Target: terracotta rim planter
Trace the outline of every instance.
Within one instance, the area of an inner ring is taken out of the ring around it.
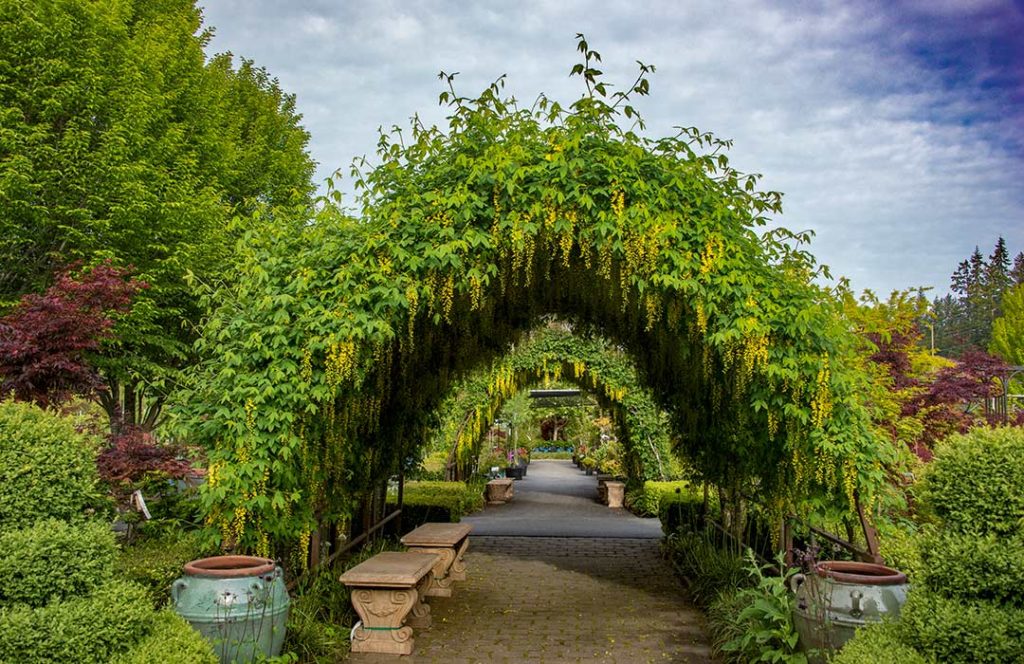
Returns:
[[[815,568],[818,576],[829,578],[844,583],[886,586],[887,585],[898,585],[907,583],[907,578],[905,574],[894,569],[883,565],[870,563],[846,561],[825,561],[817,563]]]
[[[274,561],[260,557],[236,555],[226,555],[195,560],[185,564],[184,569],[185,573],[192,576],[212,578],[237,578],[255,576],[261,576],[273,573],[276,567]]]

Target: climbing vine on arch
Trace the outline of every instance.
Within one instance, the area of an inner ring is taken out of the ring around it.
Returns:
[[[313,528],[346,522],[361,495],[387,476],[423,441],[432,414],[455,379],[494,360],[546,313],[596,331],[630,355],[688,457],[703,475],[720,486],[754,489],[780,507],[798,496],[823,494],[850,505],[857,490],[866,501],[882,478],[878,446],[857,395],[865,379],[849,363],[851,341],[833,297],[811,281],[819,269],[801,244],[807,237],[765,227],[769,215],[780,211],[780,194],[758,190],[756,177],[734,171],[726,154],[729,143],[691,127],[657,140],[623,128],[638,119],[630,97],[648,93],[647,65],[625,91],[611,94],[593,65],[598,57],[581,38],[582,63],[572,71],[585,80],[585,94],[567,106],[542,96],[531,109],[503,96],[501,80],[473,99],[457,95],[451,76],[442,98],[451,113],[445,129],[413,123],[409,133],[381,135],[378,166],[353,170],[361,207],[356,219],[326,200],[309,213],[301,235],[276,228],[271,220],[244,235],[236,285],[213,292],[199,350],[208,360],[194,372],[183,419],[190,434],[210,446],[210,478],[203,496],[208,521],[225,545],[267,553],[271,547],[304,551]]]
[[[455,460],[460,466],[471,465],[480,454],[482,442],[505,401],[531,385],[570,380],[592,392],[618,421],[625,444],[629,479],[636,482],[652,479],[665,479],[675,453],[669,435],[671,425],[667,415],[660,409],[639,375],[628,355],[603,338],[576,334],[564,326],[552,325],[535,330],[492,365],[458,382],[446,397],[440,410],[440,420],[430,434],[430,443],[453,449]]]

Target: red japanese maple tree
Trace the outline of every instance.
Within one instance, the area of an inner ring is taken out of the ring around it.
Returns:
[[[129,313],[134,294],[147,287],[145,283],[129,277],[130,269],[116,267],[107,261],[90,268],[68,267],[56,276],[54,283],[42,294],[25,294],[10,313],[0,319],[0,390],[4,394],[13,393],[16,399],[36,402],[44,406],[64,399],[74,394],[89,394],[101,385],[99,374],[88,360],[88,353],[99,350],[103,341],[111,337],[116,315]]]

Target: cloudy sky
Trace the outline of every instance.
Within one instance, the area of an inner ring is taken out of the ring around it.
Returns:
[[[508,74],[506,92],[530,103],[539,92],[568,103],[581,94],[580,80],[567,75],[576,60],[574,33],[582,32],[601,55],[608,80],[625,85],[633,80],[636,59],[656,65],[650,96],[638,103],[652,137],[673,133],[671,126],[694,125],[734,141],[733,162],[740,170],[764,174],[763,187],[785,192],[783,226],[816,231],[812,253],[859,289],[889,290],[925,285],[944,293],[954,266],[978,245],[987,254],[1001,234],[1013,253],[1024,250],[1024,8],[1023,0],[769,1],[678,0],[674,2],[549,0],[492,1],[202,0],[206,24],[215,28],[210,53],[228,51],[264,66],[297,98],[321,180],[361,155],[373,156],[378,126],[405,125],[415,112],[429,122],[443,123],[444,113],[437,105],[438,71],[459,72],[457,87],[464,94],[475,94],[500,74]]]

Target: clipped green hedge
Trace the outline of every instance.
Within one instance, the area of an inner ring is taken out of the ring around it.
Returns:
[[[1024,651],[1024,610],[1011,608],[994,603],[979,601],[959,601],[922,588],[913,588],[909,594],[898,624],[902,642],[910,646],[923,655],[940,662],[989,662],[993,663],[1020,662]]]
[[[150,632],[126,652],[116,656],[111,660],[110,664],[218,664],[219,660],[210,644],[186,621],[169,609],[159,612],[155,615]]]
[[[479,483],[432,481],[411,481],[404,484],[402,523],[405,529],[410,529],[427,522],[458,522],[464,515],[483,508],[484,503],[483,488]],[[388,499],[390,508],[397,507],[397,494],[389,493]]]
[[[170,599],[170,587],[175,579],[182,575],[184,564],[193,560],[216,554],[216,550],[211,550],[204,545],[198,533],[171,532],[166,534],[141,541],[126,547],[117,558],[116,567],[118,576],[137,583],[146,588],[153,605],[158,608],[167,605]]]
[[[626,498],[626,505],[635,513],[642,516],[656,516],[660,514],[660,508],[663,501],[667,502],[674,500],[677,495],[684,495],[689,496],[702,493],[688,481],[658,481],[648,480],[638,489],[629,491]]]
[[[115,580],[100,587],[88,596],[53,602],[45,607],[35,608],[23,605],[0,608],[0,662],[17,662],[21,664],[52,664],[56,662],[73,662],[77,664],[107,664],[112,657],[126,651],[143,637],[151,626],[154,615],[144,588],[128,582]]]
[[[1024,607],[1024,536],[998,537],[994,534],[974,535],[944,531],[922,539],[922,576],[925,586],[948,597],[957,599],[994,601],[1009,606]]]
[[[95,462],[97,442],[74,428],[71,421],[31,404],[2,400],[0,404],[0,530],[28,527],[39,519],[54,518],[69,520],[80,516],[87,507],[97,504],[99,497],[97,487],[98,477]]]
[[[952,436],[936,446],[934,459],[924,477],[919,495],[923,503],[943,524],[944,529],[977,534],[992,533],[1003,536],[1015,533],[1024,533],[1024,429],[1015,427],[977,428],[966,434]]]
[[[853,639],[846,643],[840,651],[830,659],[830,664],[929,664],[928,660],[913,648],[903,642],[899,626],[894,623],[877,623],[858,629]]]
[[[687,482],[647,482],[645,486],[645,495],[657,496],[658,514],[664,533],[669,534],[681,529],[690,531],[703,529],[705,519],[703,490]],[[712,517],[717,517],[719,513],[717,496],[709,493],[708,509]],[[646,489],[647,484],[655,485],[649,493]]]
[[[117,548],[110,526],[101,522],[89,522],[74,524],[54,519],[45,519],[28,528],[0,532],[0,605],[22,603],[35,607],[43,606],[54,600],[86,595],[112,578]]]

